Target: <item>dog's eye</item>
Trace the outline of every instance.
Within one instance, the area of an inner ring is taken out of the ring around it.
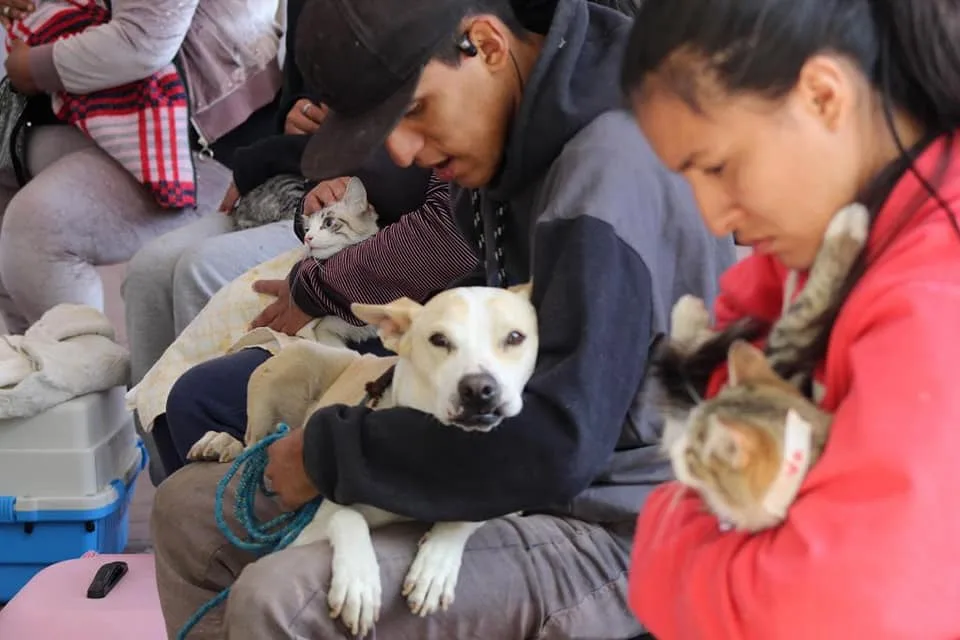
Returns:
[[[437,332],[430,335],[429,340],[430,344],[436,347],[450,350],[451,345],[447,337],[441,333]]]
[[[511,331],[507,336],[504,342],[506,346],[517,346],[521,344],[525,341],[526,337],[524,334],[518,331]]]

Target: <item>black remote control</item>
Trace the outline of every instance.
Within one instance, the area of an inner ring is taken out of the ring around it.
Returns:
[[[100,599],[106,597],[113,588],[122,578],[128,572],[128,564],[122,561],[116,561],[107,563],[100,567],[87,590],[87,598],[92,599]]]

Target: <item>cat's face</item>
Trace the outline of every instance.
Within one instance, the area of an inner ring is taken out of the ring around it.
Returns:
[[[355,244],[377,233],[377,216],[373,208],[368,203],[365,190],[359,179],[351,178],[343,198],[339,201],[308,215],[303,215],[304,244],[310,256],[320,259],[329,258],[345,247]]]
[[[669,454],[675,475],[680,482],[699,492],[712,512],[721,520],[739,529],[754,531],[774,526],[784,518],[783,506],[771,507],[785,481],[790,484],[793,479],[784,477],[791,467],[791,460],[785,461],[785,451],[791,457],[797,454],[785,429],[791,412],[808,419],[820,413],[799,391],[778,376],[769,366],[762,351],[745,342],[738,342],[731,347],[728,362],[730,382],[724,390],[692,411],[684,424],[668,425],[664,445]],[[805,465],[810,463],[808,448],[800,451]],[[795,478],[797,487],[801,478]]]

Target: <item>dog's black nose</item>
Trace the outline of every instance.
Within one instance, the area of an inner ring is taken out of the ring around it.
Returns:
[[[485,413],[495,409],[499,401],[499,386],[495,378],[491,374],[482,373],[465,375],[458,383],[458,391],[463,408],[479,413]]]

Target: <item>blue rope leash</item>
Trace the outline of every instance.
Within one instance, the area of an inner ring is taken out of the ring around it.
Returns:
[[[290,545],[313,519],[319,505],[319,499],[305,505],[295,512],[284,513],[266,522],[258,522],[255,512],[255,502],[258,492],[270,497],[276,494],[267,490],[264,484],[264,474],[268,461],[267,448],[289,432],[287,424],[280,424],[275,432],[252,447],[242,452],[218,484],[215,503],[215,517],[218,528],[230,543],[242,550],[263,555],[283,549]],[[241,539],[229,527],[224,516],[224,497],[228,485],[237,474],[244,467],[237,488],[234,510],[235,517],[249,539]],[[190,632],[204,616],[228,599],[230,591],[228,587],[204,605],[190,618],[177,635],[177,640],[185,640]]]

